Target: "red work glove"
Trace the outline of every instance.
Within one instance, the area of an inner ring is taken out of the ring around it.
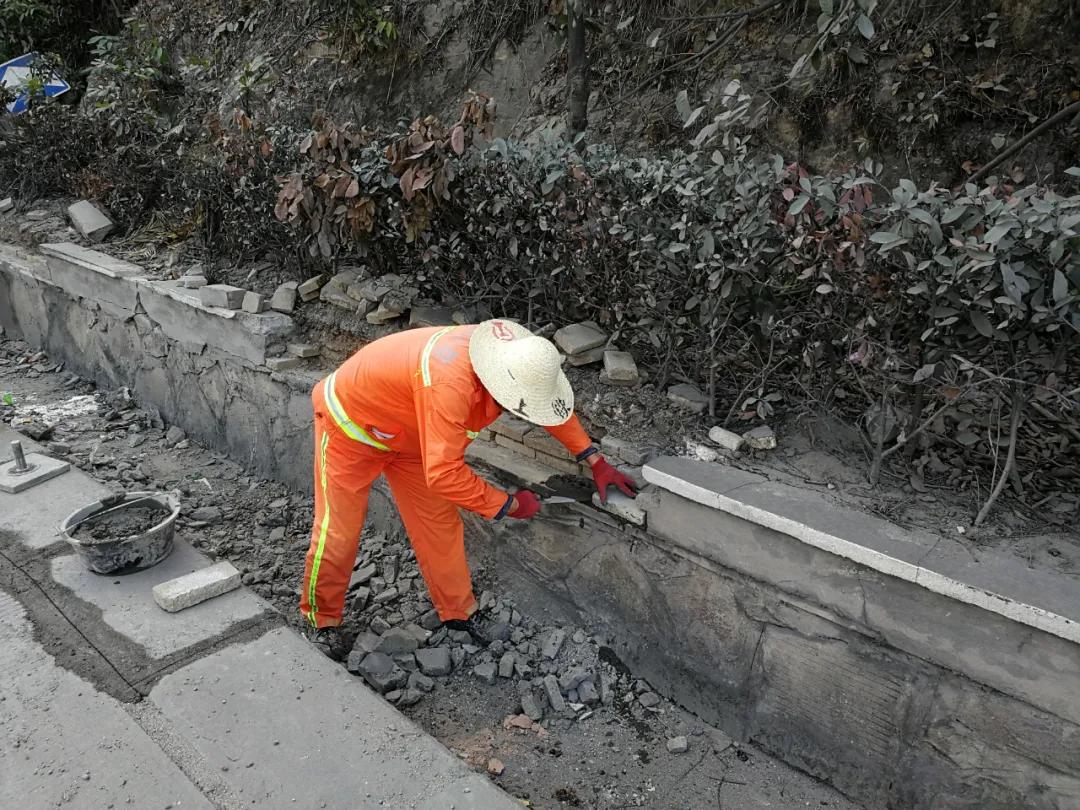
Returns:
[[[514,494],[514,498],[517,502],[517,508],[509,513],[509,517],[521,520],[526,520],[532,518],[540,511],[541,503],[538,497],[532,492],[525,489]]]
[[[606,504],[608,487],[614,485],[626,495],[631,498],[636,498],[633,480],[613,467],[605,459],[601,458],[590,467],[602,503]]]

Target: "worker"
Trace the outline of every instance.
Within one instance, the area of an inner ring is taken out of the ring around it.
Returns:
[[[541,509],[539,497],[531,491],[503,492],[477,475],[463,460],[469,443],[505,411],[544,428],[580,462],[588,462],[602,501],[611,485],[634,498],[633,481],[610,465],[592,444],[573,410],[574,396],[555,345],[510,320],[493,320],[477,325],[419,329],[386,336],[363,347],[313,389],[315,448],[315,511],[310,548],[307,553],[300,608],[311,628],[311,639],[335,658],[347,652],[340,632],[347,589],[353,570],[372,484],[381,473],[388,482],[434,606],[444,627],[470,632],[477,641],[485,641],[464,547],[464,528],[458,509],[465,509],[492,520],[533,518]]]

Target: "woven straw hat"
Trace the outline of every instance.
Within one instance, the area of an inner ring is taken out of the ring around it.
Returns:
[[[490,394],[503,408],[536,425],[551,427],[565,423],[573,414],[574,396],[571,384],[562,370],[562,359],[557,348],[547,339],[536,336],[520,325],[508,320],[498,319],[484,322],[477,326],[470,340],[469,352],[474,371]]]

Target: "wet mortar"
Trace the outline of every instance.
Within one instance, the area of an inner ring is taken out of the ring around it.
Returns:
[[[588,629],[534,619],[482,559],[473,561],[474,579],[494,641],[486,649],[439,628],[408,541],[400,533],[369,528],[364,533],[347,604],[345,630],[358,647],[346,666],[355,671],[366,657],[363,644],[400,643],[408,629],[421,649],[446,649],[453,665],[451,674],[429,676],[420,671],[412,642],[391,656],[403,679],[385,697],[469,764],[533,808],[736,808],[857,807],[833,790],[747,744],[741,744],[654,693],[616,658],[606,639],[592,636]],[[102,393],[20,342],[0,340],[0,389],[10,393],[15,405],[0,404],[0,416],[15,428],[32,432],[51,421],[49,414],[64,414],[47,440],[45,449],[117,489],[179,491],[183,506],[177,533],[211,558],[231,560],[243,574],[243,583],[270,602],[298,630],[304,629],[296,607],[312,517],[312,500],[277,483],[252,477],[223,456],[198,446],[137,407],[125,390]],[[112,533],[136,533],[150,527],[150,509],[120,510],[101,525]],[[543,678],[563,679],[558,689],[566,708],[551,706]],[[671,753],[668,742],[682,736],[688,741],[685,753]],[[555,636],[562,639],[552,655],[543,654]],[[524,707],[540,716],[539,723],[522,714]]]
[[[163,521],[171,512],[166,508],[153,504],[133,505],[114,509],[104,514],[91,516],[78,525],[73,535],[80,542],[87,544],[141,535],[151,530]]]

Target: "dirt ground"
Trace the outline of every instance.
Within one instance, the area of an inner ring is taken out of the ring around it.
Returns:
[[[510,617],[513,637],[497,648],[481,649],[434,635],[428,644],[447,646],[461,662],[449,676],[410,679],[410,689],[387,694],[403,711],[471,765],[534,808],[740,808],[857,807],[835,791],[749,745],[739,743],[653,693],[583,628],[545,626],[519,613],[491,573],[481,568],[473,572],[490,618]],[[312,512],[311,499],[277,483],[253,478],[222,456],[197,445],[135,406],[126,390],[102,392],[19,342],[0,340],[0,413],[5,421],[45,443],[49,451],[119,490],[177,490],[184,502],[179,534],[213,558],[230,559],[243,573],[243,582],[269,601],[300,630],[296,606]],[[362,544],[358,568],[372,562],[379,573],[367,583],[370,588],[401,588],[396,601],[358,603],[357,589],[350,595],[348,630],[358,635],[382,621],[404,627],[431,607],[404,537],[366,535]],[[567,708],[557,712],[535,686],[541,673],[563,676],[574,671],[589,672],[600,690],[591,700],[584,687],[568,690]],[[526,671],[525,677],[482,678],[483,665],[499,662],[510,651]],[[526,691],[530,690],[545,715],[539,724],[520,714]],[[538,651],[556,630],[565,639],[554,658],[548,659]],[[392,572],[396,585],[384,583]]]

